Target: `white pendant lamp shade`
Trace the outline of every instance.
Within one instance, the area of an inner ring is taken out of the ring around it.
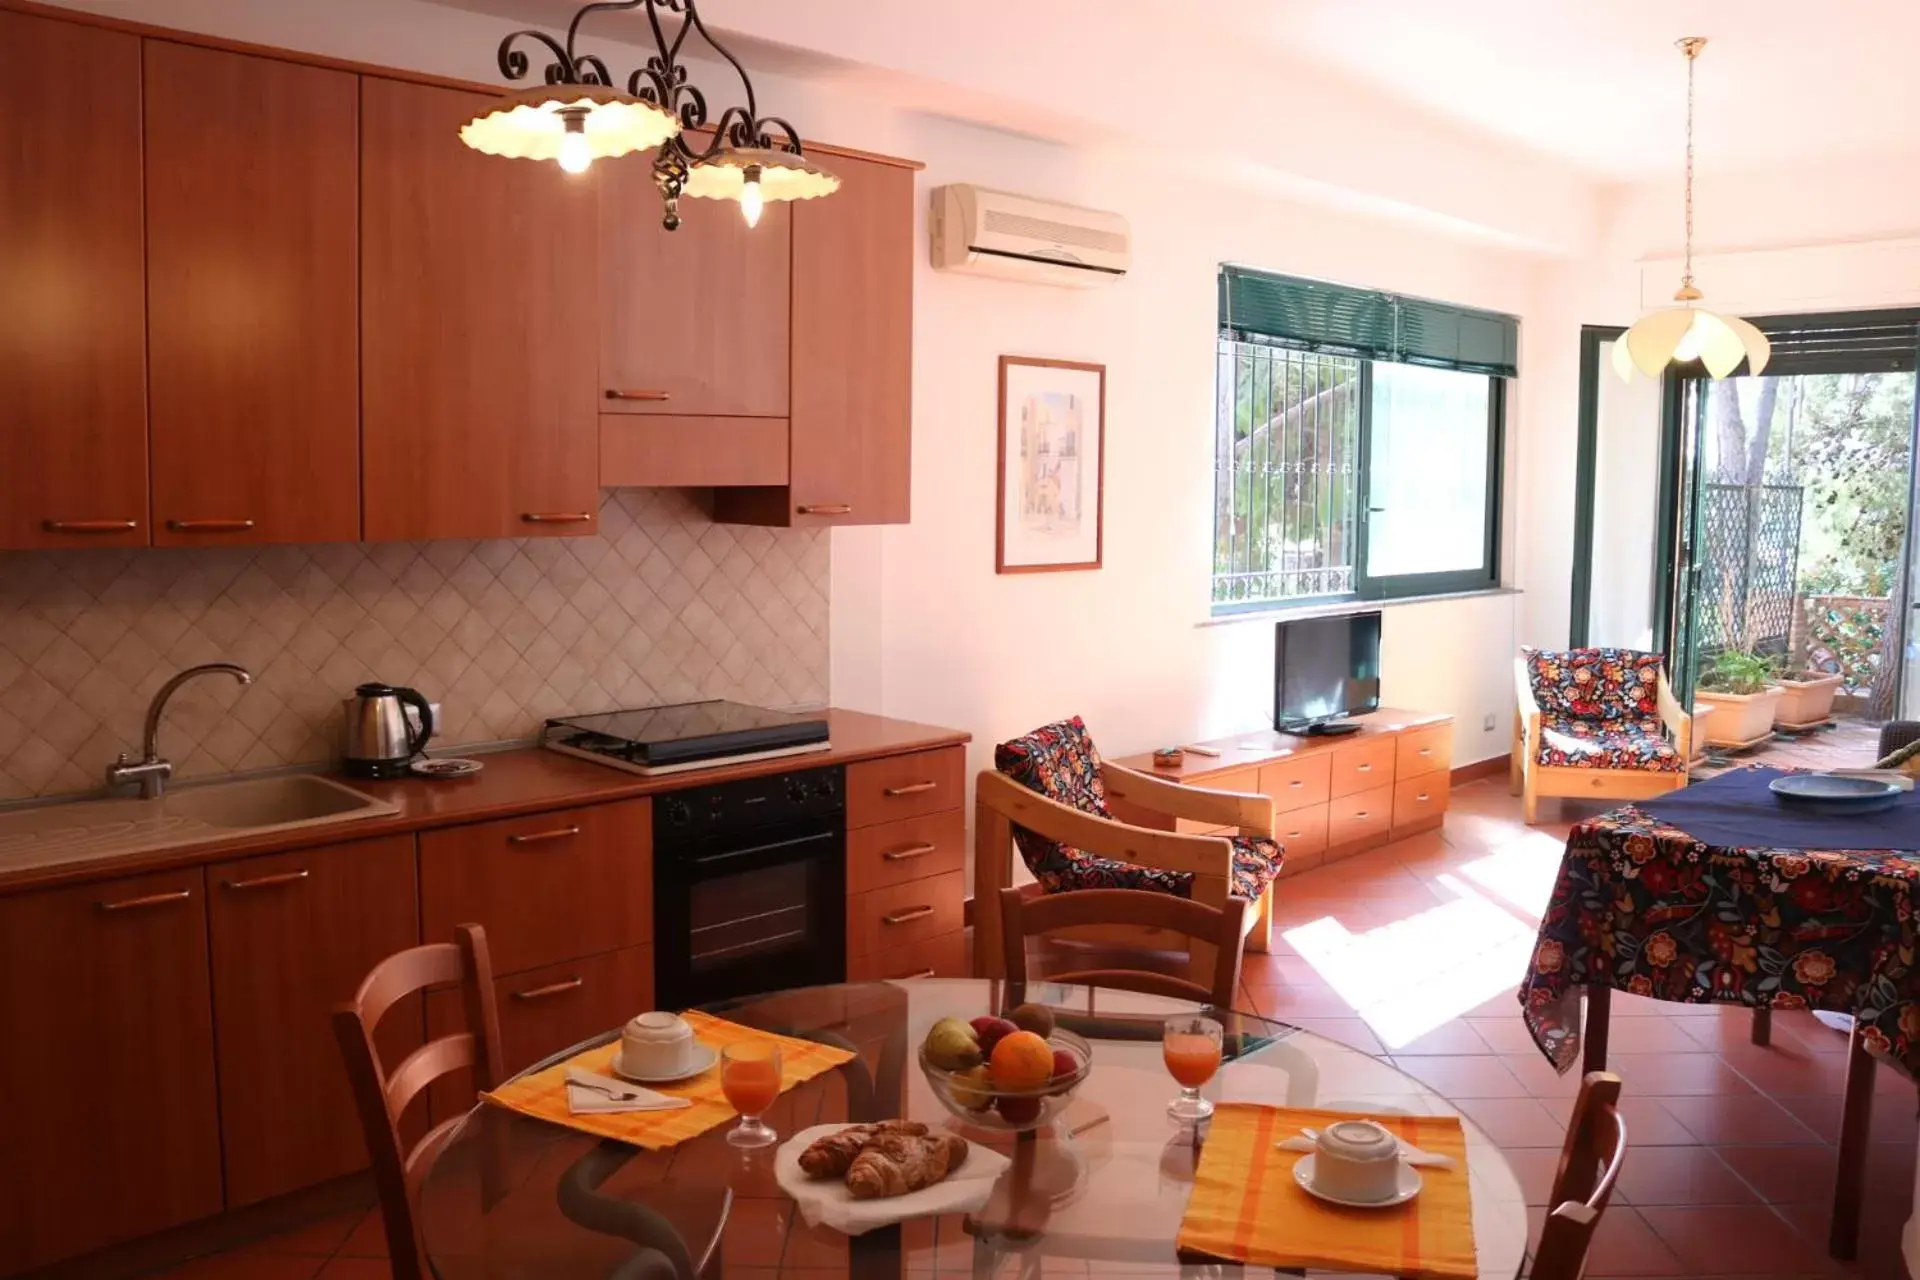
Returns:
[[[467,146],[487,154],[515,158],[556,161],[573,171],[585,168],[592,159],[611,158],[655,148],[680,132],[680,123],[660,107],[605,86],[561,83],[506,94],[461,128],[460,137]]]
[[[1670,363],[1701,362],[1713,378],[1729,377],[1745,360],[1749,376],[1761,374],[1771,357],[1770,341],[1750,321],[1689,306],[1681,306],[1653,311],[1634,324],[1613,346],[1612,363],[1622,380],[1630,380],[1635,368],[1649,377],[1660,377]]]
[[[691,197],[742,200],[749,185],[757,186],[760,200],[767,202],[804,200],[828,195],[839,189],[841,180],[828,170],[797,154],[770,148],[728,148],[691,166],[684,193]]]

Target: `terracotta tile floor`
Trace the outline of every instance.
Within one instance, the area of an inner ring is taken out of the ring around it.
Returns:
[[[1274,954],[1248,957],[1242,993],[1251,1006],[1390,1059],[1448,1095],[1503,1145],[1531,1203],[1544,1206],[1575,1083],[1548,1070],[1521,1027],[1513,994],[1572,817],[1548,803],[1542,825],[1527,829],[1500,781],[1460,787],[1444,829],[1283,882]],[[1916,1146],[1914,1087],[1888,1069],[1880,1070],[1860,1262],[1843,1267],[1826,1258],[1824,1243],[1835,1162],[1846,1041],[1805,1014],[1777,1014],[1772,1048],[1750,1046],[1745,1016],[1615,996],[1613,1067],[1623,1076],[1632,1148],[1618,1195],[1598,1231],[1589,1276],[1904,1277],[1898,1239],[1910,1209]],[[356,1214],[165,1273],[172,1280],[369,1280],[387,1276],[377,1217]],[[730,1233],[729,1272],[751,1259],[769,1269],[739,1273],[771,1279],[777,1260],[797,1266],[845,1258],[815,1243],[778,1201],[754,1201],[771,1222],[743,1214]],[[971,1260],[964,1240],[924,1242],[943,1273],[966,1274]]]

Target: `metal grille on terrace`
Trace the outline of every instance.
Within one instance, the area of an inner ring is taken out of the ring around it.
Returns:
[[[1359,424],[1361,360],[1252,344],[1223,337],[1219,340],[1216,439],[1215,543],[1212,598],[1215,609],[1350,593],[1356,588]]]

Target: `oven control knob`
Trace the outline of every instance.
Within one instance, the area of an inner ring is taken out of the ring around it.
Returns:
[[[692,809],[685,799],[678,797],[670,797],[665,802],[666,814],[670,822],[676,825],[685,825],[691,821],[693,816]]]
[[[815,790],[820,797],[827,798],[833,796],[835,789],[834,781],[831,775],[824,775],[816,781]]]
[[[786,795],[791,802],[799,803],[805,800],[807,796],[807,791],[804,781],[798,778],[788,778],[786,785]]]

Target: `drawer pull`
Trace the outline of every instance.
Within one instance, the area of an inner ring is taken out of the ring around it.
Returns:
[[[584,978],[577,976],[565,980],[538,987],[511,993],[513,999],[523,1001],[532,1001],[552,997],[584,986]]]
[[[1300,838],[1304,833],[1300,831],[1287,832],[1284,838],[1289,839],[1295,839]]]
[[[193,894],[188,888],[172,891],[160,892],[118,901],[102,901],[97,904],[99,911],[108,912],[149,908],[189,900]]]
[[[102,534],[135,530],[138,526],[137,521],[104,519],[96,520],[65,520],[47,519],[42,522],[42,531],[51,532],[90,534]]]
[[[256,527],[256,522],[249,518],[208,518],[179,520],[169,519],[166,523],[169,530],[180,532],[220,533],[249,531]]]
[[[1432,753],[1431,748],[1425,747],[1417,749],[1417,754],[1421,756],[1430,756]]]
[[[522,845],[564,839],[579,835],[582,829],[577,825],[543,831],[507,836],[507,844]]]
[[[1370,816],[1370,811],[1358,811],[1353,815],[1357,819],[1363,819]]]
[[[222,887],[232,890],[246,890],[270,887],[298,882],[310,878],[310,870],[302,869],[239,880],[225,880]]]
[[[521,520],[526,523],[535,524],[574,524],[590,522],[594,518],[591,512],[567,512],[551,513],[529,512],[521,514]]]
[[[937,851],[938,845],[929,842],[885,852],[881,855],[884,861],[895,862],[908,860],[923,856]]]
[[[1368,762],[1357,765],[1357,772],[1363,773],[1370,772],[1373,767],[1372,763]]]
[[[826,503],[824,504],[802,504],[797,507],[797,513],[805,515],[824,515],[829,516],[851,514],[853,509],[850,504],[842,503]]]
[[[608,389],[605,393],[606,400],[615,401],[662,402],[670,401],[670,394],[667,390],[649,389]]]
[[[917,971],[898,975],[888,980],[897,981],[916,980],[936,977],[936,968],[928,967]]]
[[[937,782],[930,780],[895,787],[885,788],[882,793],[886,798],[894,798],[923,793],[937,789]]]
[[[900,925],[932,915],[936,909],[933,905],[921,905],[886,915],[881,917],[881,923],[890,926]]]
[[[1289,782],[1290,789],[1301,789],[1304,785],[1304,781],[1297,779]]]
[[[1416,799],[1420,802],[1425,802],[1429,800],[1429,794],[1424,792],[1417,794]]]

